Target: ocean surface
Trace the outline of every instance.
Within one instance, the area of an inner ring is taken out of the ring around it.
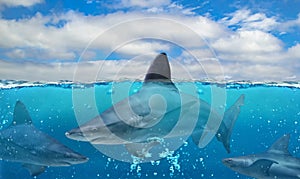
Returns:
[[[170,151],[165,158],[145,163],[137,161],[133,156],[131,163],[120,161],[104,154],[88,142],[78,142],[65,137],[65,132],[77,126],[82,122],[80,118],[85,118],[88,122],[93,116],[93,105],[89,103],[88,97],[94,100],[99,112],[103,111],[111,106],[114,102],[138,91],[142,85],[140,81],[101,82],[86,84],[75,83],[64,81],[56,83],[31,83],[24,81],[10,81],[2,80],[0,84],[0,130],[4,130],[12,121],[14,107],[17,100],[22,101],[27,108],[36,128],[48,134],[73,150],[89,158],[88,162],[67,167],[48,167],[45,172],[36,178],[67,179],[76,178],[80,179],[85,178],[175,178],[215,178],[219,179],[230,178],[250,178],[229,169],[222,164],[221,160],[225,158],[264,152],[276,140],[284,134],[291,134],[289,150],[293,156],[300,157],[300,84],[291,82],[279,83],[265,83],[235,82],[223,84],[208,82],[176,82],[175,85],[184,88],[192,83],[198,97],[210,103],[213,98],[213,89],[221,90],[226,98],[224,108],[229,107],[241,94],[245,94],[245,102],[234,127],[231,139],[231,154],[227,153],[222,144],[214,138],[205,148],[198,148],[189,137],[178,150]],[[0,179],[32,178],[22,164],[5,161],[0,161]],[[123,86],[130,87],[122,92]],[[116,95],[116,101],[111,97]]]

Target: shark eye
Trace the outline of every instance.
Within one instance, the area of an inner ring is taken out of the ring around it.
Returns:
[[[96,131],[98,129],[96,127],[92,126],[91,128],[90,126],[88,130],[91,131]],[[84,134],[84,131],[83,132]]]
[[[229,163],[230,163],[234,160],[230,159],[225,160]]]

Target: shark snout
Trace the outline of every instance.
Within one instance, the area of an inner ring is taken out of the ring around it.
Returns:
[[[230,167],[230,168],[235,166],[235,163],[233,159],[231,158],[226,158],[222,160],[222,162],[225,166]]]
[[[68,165],[77,164],[88,162],[87,161],[90,159],[82,155],[79,155],[81,154],[74,152],[70,152],[72,153],[65,153],[63,159],[64,157],[64,162],[62,162]]]
[[[67,138],[79,141],[91,141],[95,139],[101,138],[101,135],[96,135],[96,133],[98,129],[95,127],[84,127],[80,126],[82,127],[75,128],[71,130],[66,132],[65,135]],[[103,134],[101,133],[100,133],[98,134]],[[105,136],[104,134],[103,136]]]
[[[74,153],[76,154],[72,154],[74,155],[72,156],[74,160],[73,159],[73,163],[84,163],[88,161],[89,159],[89,158],[79,154]]]
[[[68,130],[65,134],[65,136],[71,139],[77,140],[81,140],[85,138],[84,137],[83,132],[79,129],[81,128],[77,128],[73,129],[69,131]]]

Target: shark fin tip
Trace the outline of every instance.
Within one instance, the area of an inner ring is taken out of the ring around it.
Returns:
[[[163,81],[167,80],[170,81],[171,79],[171,75],[169,62],[167,57],[166,53],[162,52],[156,57],[149,68],[144,80],[147,81]]]

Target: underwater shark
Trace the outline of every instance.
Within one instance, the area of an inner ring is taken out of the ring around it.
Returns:
[[[222,160],[223,164],[233,170],[242,174],[260,179],[300,179],[300,158],[296,158],[291,155],[288,150],[290,136],[289,134],[281,137],[264,153],[238,157],[234,158],[227,158]]]
[[[159,143],[157,140],[150,140],[154,138],[168,138],[179,137],[191,134],[193,140],[198,147],[204,147],[215,135],[222,143],[229,154],[230,150],[230,138],[234,124],[240,112],[240,107],[244,102],[244,95],[241,95],[238,99],[225,113],[223,117],[205,101],[191,95],[180,92],[171,80],[171,75],[169,62],[166,54],[161,52],[154,60],[149,68],[144,80],[143,86],[138,92],[122,100],[106,110],[99,115],[76,128],[66,132],[66,136],[71,139],[81,141],[86,141],[95,144],[105,144],[109,145],[124,144],[129,152],[135,156],[144,158],[143,154]],[[177,123],[182,116],[187,122],[182,122],[179,126]],[[195,123],[189,121],[190,118],[196,118]]]
[[[6,129],[0,131],[0,159],[11,162],[17,162],[22,163],[23,167],[27,168],[32,176],[36,176],[44,172],[47,166],[69,166],[75,164],[83,163],[88,161],[88,158],[77,153],[67,147],[56,140],[50,136],[34,127],[30,116],[25,106],[21,101],[17,101],[14,109],[13,120],[12,124]]]

